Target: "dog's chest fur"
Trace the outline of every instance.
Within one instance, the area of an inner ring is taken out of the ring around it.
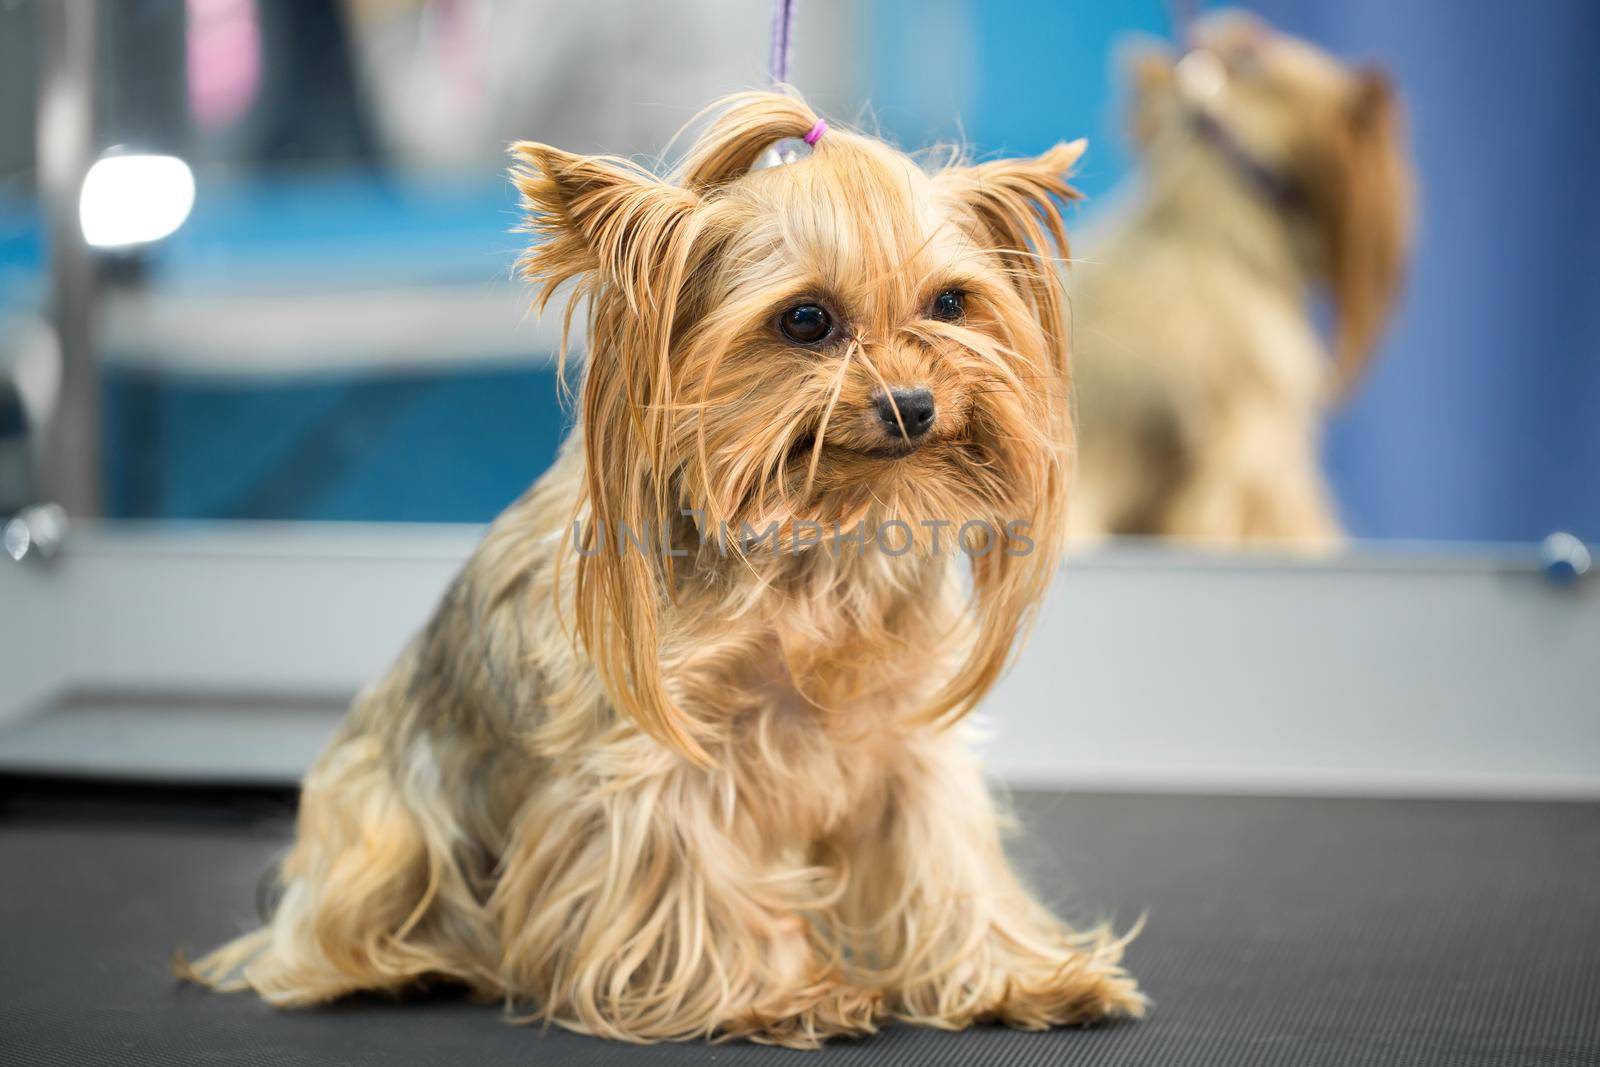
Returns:
[[[775,847],[792,848],[816,843],[883,802],[914,756],[921,732],[906,724],[945,677],[947,652],[923,637],[930,627],[949,627],[942,568],[888,582],[867,572],[878,564],[868,559],[859,569],[816,579],[802,561],[789,571],[789,589],[736,618],[688,605],[664,667],[669,686],[685,709],[712,724],[717,752],[744,809],[758,813],[764,839]],[[819,569],[835,566],[819,559]]]

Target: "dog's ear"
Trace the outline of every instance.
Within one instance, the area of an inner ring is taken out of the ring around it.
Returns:
[[[512,171],[527,213],[525,229],[536,238],[519,263],[524,277],[539,287],[535,302],[541,310],[562,283],[575,282],[563,335],[563,357],[574,307],[586,303],[591,324],[578,404],[586,480],[575,520],[578,556],[573,594],[576,628],[612,704],[647,732],[697,763],[709,762],[687,719],[666,694],[661,675],[658,618],[671,587],[670,560],[662,540],[673,525],[669,422],[673,389],[670,355],[674,328],[689,298],[701,227],[695,195],[619,158],[573,155],[537,143],[513,146],[521,164]]]
[[[661,180],[635,164],[616,157],[576,155],[533,142],[517,142],[511,149],[518,161],[511,174],[523,200],[524,230],[535,238],[518,265],[523,276],[539,286],[538,303],[541,310],[555,290],[569,280],[587,278],[588,287],[613,287],[631,300],[645,299],[661,280],[661,266],[693,216],[697,198],[684,190]]]
[[[1152,38],[1139,37],[1119,47],[1117,51],[1117,65],[1123,72],[1129,87],[1126,119],[1133,143],[1140,150],[1147,148],[1161,128],[1176,88],[1177,57],[1168,47]]]
[[[1347,388],[1358,378],[1394,305],[1409,252],[1413,227],[1414,186],[1398,97],[1385,73],[1370,68],[1360,73],[1333,135],[1334,160],[1311,200],[1327,239],[1330,289],[1337,309],[1336,364],[1341,387]]]
[[[975,632],[969,655],[947,687],[932,700],[932,714],[945,719],[966,713],[993,684],[1014,652],[1014,636],[1026,628],[1055,575],[1063,543],[1073,449],[1068,328],[1062,284],[1063,259],[1069,252],[1060,205],[1079,196],[1066,181],[1068,173],[1084,152],[1085,141],[1058,144],[1036,158],[1002,160],[948,169],[935,178],[944,196],[951,197],[971,239],[994,252],[1019,295],[1021,306],[1040,326],[1036,337],[1015,337],[1011,358],[1023,362],[1018,371],[1028,383],[1020,408],[1028,412],[1027,426],[1010,427],[1007,447],[1020,448],[1029,440],[1036,443],[1019,467],[1023,477],[1014,498],[1006,502],[1007,531],[990,551],[974,554],[971,561]]]
[[[1080,198],[1066,178],[1087,147],[1086,140],[1058,144],[1037,157],[999,160],[947,169],[936,177],[936,184],[955,201],[966,220],[969,234],[981,245],[995,252],[1053,345],[1060,353],[1064,372],[1067,338],[1060,269],[1070,250],[1061,211],[1062,203]]]

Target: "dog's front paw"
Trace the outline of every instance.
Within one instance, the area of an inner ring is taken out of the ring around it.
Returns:
[[[1063,942],[1046,951],[1024,954],[1012,952],[997,953],[963,965],[953,965],[944,975],[897,990],[891,1001],[896,1017],[912,1024],[959,1030],[980,1023],[998,1023],[1020,1029],[1040,1030],[1052,1027],[1088,1025],[1116,1019],[1141,1017],[1149,1004],[1134,980],[1119,964],[1122,943],[1104,939],[1089,947]]]
[[[1142,1017],[1149,1002],[1139,990],[1136,981],[1118,966],[1091,970],[1070,970],[1051,975],[1031,974],[1009,977],[998,1000],[980,1015],[981,1021],[991,1021],[1022,1029],[1037,1030],[1057,1026],[1087,1025],[1117,1019]]]
[[[883,996],[876,991],[832,983],[785,998],[772,998],[729,1021],[720,1028],[723,1036],[800,1049],[816,1049],[829,1037],[862,1036],[876,1032],[879,1022],[886,1014]]]

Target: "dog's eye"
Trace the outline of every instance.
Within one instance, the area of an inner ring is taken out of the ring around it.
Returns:
[[[947,290],[939,294],[934,303],[932,311],[932,317],[938,320],[946,322],[959,322],[965,317],[965,294],[958,290]]]
[[[830,315],[823,307],[815,304],[803,304],[788,309],[780,315],[779,328],[788,339],[799,344],[816,344],[832,334],[833,324]]]

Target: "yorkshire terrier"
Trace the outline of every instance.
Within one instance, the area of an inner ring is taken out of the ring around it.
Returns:
[[[1030,159],[920,165],[870,136],[829,127],[796,96],[759,91],[725,99],[669,182],[626,162],[521,142],[515,174],[535,237],[521,264],[541,307],[570,287],[565,324],[588,317],[576,427],[553,468],[495,522],[428,625],[390,672],[360,694],[339,734],[308,774],[278,904],[268,923],[186,968],[190,978],[292,1007],[445,980],[572,1030],[635,1042],[739,1036],[798,1047],[873,1030],[886,1018],[952,1029],[990,1020],[1030,1029],[1140,1015],[1145,1001],[1119,963],[1125,938],[1064,926],[1025,888],[1002,854],[1002,820],[958,722],[992,685],[1058,568],[1073,454],[1067,326],[1057,266],[1067,250],[1060,209],[1081,141]]]
[[[1075,267],[1071,284],[1081,450],[1072,519],[1073,537],[1125,534],[1165,535],[1221,545],[1274,542],[1327,547],[1343,536],[1317,454],[1326,403],[1357,380],[1395,299],[1410,242],[1412,181],[1395,93],[1381,71],[1346,67],[1322,52],[1242,14],[1221,12],[1197,23],[1192,50],[1181,59],[1151,47],[1134,55],[1134,134],[1143,158],[1139,195]],[[1331,354],[1313,319],[1310,304],[1326,295],[1337,320]]]

